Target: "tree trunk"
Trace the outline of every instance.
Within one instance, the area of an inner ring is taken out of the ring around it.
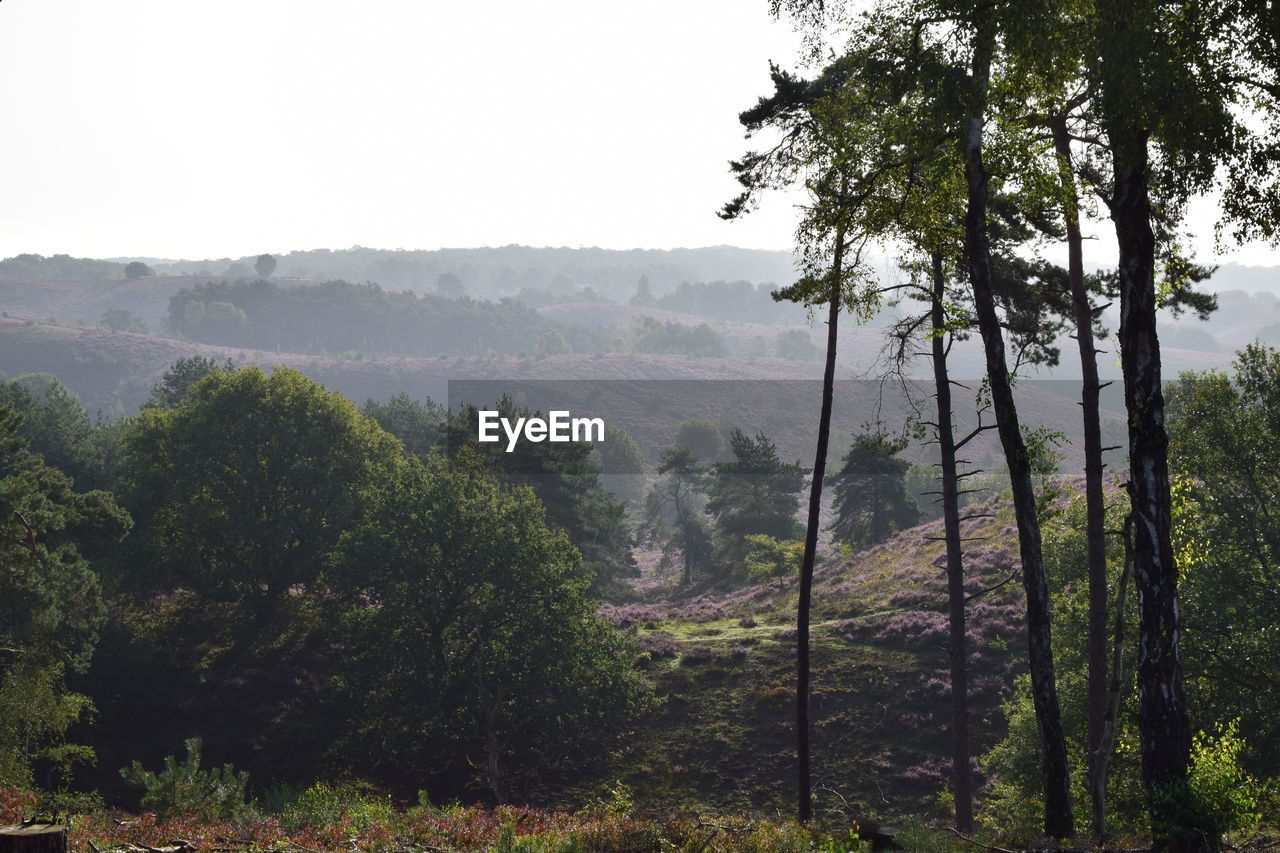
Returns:
[[[828,332],[820,417],[814,466],[812,473],[804,552],[801,567],[797,613],[797,662],[796,727],[798,770],[798,820],[806,824],[812,816],[812,801],[810,761],[810,659],[809,618],[823,484],[829,440],[837,346],[837,329],[843,272],[844,242],[844,228],[838,227],[835,234],[829,301]]]
[[[949,647],[952,705],[952,766],[956,829],[964,833],[972,829],[973,813],[970,767],[965,597],[959,511],[959,493],[950,383],[947,365],[946,323],[944,306],[945,282],[941,255],[935,252],[932,257],[933,290],[931,303],[933,372],[936,389],[937,435],[940,451],[941,495],[942,499],[947,563],[949,619]]]
[[[496,700],[486,711],[485,724],[486,764],[486,773],[490,788],[494,796],[496,804],[501,805],[507,802],[507,792],[501,776],[499,762],[502,746],[497,727],[498,704]]]
[[[0,826],[0,853],[67,853],[67,829],[63,826],[38,824],[30,826]]]
[[[1071,160],[1071,148],[1065,111],[1053,117],[1052,128],[1064,201],[1064,217],[1067,232],[1068,270],[1082,377],[1081,396],[1085,465],[1086,529],[1088,585],[1087,702],[1087,774],[1090,789],[1093,835],[1100,840],[1105,836],[1106,775],[1111,749],[1100,750],[1107,706],[1107,617],[1108,613],[1104,485],[1099,403],[1100,386],[1093,332],[1094,314],[1084,280],[1078,191]]]
[[[976,34],[972,74],[975,102],[966,114],[964,146],[968,199],[965,221],[965,240],[975,309],[985,352],[990,391],[1003,451],[1010,474],[1026,597],[1029,658],[1033,698],[1043,753],[1045,832],[1050,837],[1065,838],[1074,834],[1068,764],[1052,655],[1050,608],[1032,476],[1013,397],[999,320],[996,313],[991,276],[987,222],[987,176],[982,159],[984,105],[995,38],[989,23],[980,23]]]
[[[1120,341],[1129,432],[1134,564],[1140,614],[1137,674],[1143,777],[1151,807],[1154,845],[1158,849],[1203,849],[1207,844],[1201,828],[1192,824],[1190,810],[1172,804],[1159,792],[1180,787],[1187,778],[1191,742],[1179,649],[1180,618],[1171,537],[1171,500],[1167,461],[1168,438],[1165,431],[1154,283],[1154,241],[1148,192],[1146,134],[1132,134],[1128,139],[1112,137],[1116,187],[1111,210],[1118,241],[1121,308]]]
[[[1118,584],[1115,608],[1111,671],[1106,697],[1103,722],[1096,753],[1089,756],[1091,772],[1087,780],[1090,796],[1095,808],[1094,819],[1096,825],[1102,829],[1094,829],[1100,845],[1105,833],[1106,772],[1114,745],[1123,686],[1123,652],[1124,648],[1127,592],[1131,576],[1133,560],[1131,543],[1132,517],[1131,513],[1126,519],[1123,532],[1124,564]],[[1093,766],[1098,768],[1096,775],[1092,771]]]

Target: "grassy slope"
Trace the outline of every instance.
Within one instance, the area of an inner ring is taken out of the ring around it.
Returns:
[[[934,808],[949,775],[949,691],[946,654],[945,577],[939,564],[943,551],[939,523],[908,530],[884,544],[846,560],[828,551],[817,569],[813,621],[814,665],[814,771],[820,809],[846,808],[863,815],[897,816]],[[653,806],[695,803],[714,808],[791,809],[793,784],[794,582],[779,580],[730,593],[662,603],[605,609],[615,622],[635,628],[644,646],[661,650],[664,631],[675,641],[676,655],[654,656],[646,662],[664,703],[641,730],[636,747],[616,760],[609,773],[635,788],[642,802]],[[1013,583],[970,604],[972,734],[977,755],[1003,733],[999,702],[1021,664],[1020,589]],[[965,523],[965,537],[975,537],[967,553],[971,592],[1008,578],[1017,560],[1011,547],[1011,509],[997,500],[987,507],[995,516]]]

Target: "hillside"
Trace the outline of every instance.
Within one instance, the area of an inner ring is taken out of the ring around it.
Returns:
[[[867,551],[844,558],[829,550],[822,554],[815,576],[813,627],[814,681],[814,776],[822,808],[837,808],[845,799],[853,813],[892,817],[933,812],[947,776],[949,691],[946,651],[945,581],[940,522],[911,529]],[[619,626],[635,632],[644,651],[640,658],[658,688],[663,704],[644,726],[634,747],[616,759],[609,772],[632,787],[647,805],[699,804],[712,808],[786,810],[794,782],[794,580],[781,579],[739,590],[655,603],[603,608],[603,613]],[[1011,584],[970,604],[972,735],[977,756],[1003,735],[999,704],[1023,665],[1020,587]],[[984,509],[995,517],[965,522],[965,537],[991,537],[968,549],[966,570],[971,594],[1005,580],[1017,564],[1010,505],[994,499]]]
[[[98,328],[0,318],[0,370],[9,377],[32,372],[50,372],[78,394],[88,410],[115,417],[134,412],[166,369],[177,359],[196,355],[241,365],[290,366],[359,403],[371,398],[384,401],[397,394],[448,402],[450,381],[470,380],[454,387],[454,400],[488,404],[507,392],[535,409],[557,408],[606,414],[609,422],[630,432],[653,457],[672,442],[676,428],[688,418],[701,417],[771,435],[786,458],[811,457],[821,362],[763,358],[693,358],[676,355],[616,353],[536,357],[332,358],[216,346]],[[908,405],[898,386],[858,379],[856,373],[843,371],[834,416],[837,442],[869,421],[902,424]],[[1063,448],[1067,467],[1080,467],[1079,449],[1076,383],[1058,380],[1021,382],[1019,392],[1026,424],[1062,430],[1069,441]],[[999,452],[993,431],[976,438],[968,456],[977,466],[991,469]],[[958,426],[964,430],[976,425],[976,416],[957,395]],[[928,404],[926,386],[908,386],[919,404]],[[1118,434],[1119,415],[1107,413],[1106,434]],[[742,381],[759,382],[748,389]]]

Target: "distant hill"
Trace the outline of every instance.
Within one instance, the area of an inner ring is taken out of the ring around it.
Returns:
[[[564,294],[585,286],[612,298],[631,297],[641,277],[646,277],[655,292],[669,291],[686,281],[738,280],[787,284],[796,276],[790,252],[745,249],[729,246],[664,250],[648,249],[614,250],[595,248],[545,248],[512,245],[500,247],[424,250],[392,250],[358,247],[342,250],[317,249],[278,255],[278,275],[309,279],[338,278],[354,282],[375,281],[391,289],[434,290],[440,274],[456,274],[470,295],[489,297],[514,296],[521,288],[546,289]],[[192,260],[143,259],[160,274],[234,278],[252,275],[253,257]]]
[[[693,358],[689,356],[624,353],[538,357],[330,358],[201,344],[148,335],[6,318],[0,320],[0,372],[9,377],[32,372],[50,372],[76,392],[89,409],[112,417],[133,414],[166,369],[179,358],[198,355],[243,366],[290,366],[361,404],[368,398],[385,400],[399,393],[447,402],[450,380],[491,380],[481,389],[486,400],[519,390],[533,406],[545,409],[554,406],[606,414],[608,421],[628,429],[652,455],[671,444],[673,427],[689,417],[703,417],[771,435],[787,458],[811,458],[822,362],[759,358]],[[842,371],[835,413],[837,450],[862,423],[880,418],[890,425],[902,424],[907,411],[894,386],[859,380],[853,371]],[[1027,381],[1017,389],[1025,423],[1063,431],[1071,439],[1078,431],[1078,386],[1071,381]],[[993,430],[974,440],[968,457],[992,471],[999,453]],[[959,427],[964,430],[976,423],[974,412],[962,410],[970,396],[956,394]],[[541,399],[531,380],[556,380],[552,399]],[[1078,440],[1063,447],[1068,467],[1080,467]],[[1120,416],[1109,413],[1106,429],[1118,439]],[[874,330],[852,328],[850,335],[874,335]],[[742,380],[762,380],[756,388],[741,386]],[[927,388],[919,387],[915,394],[927,403]],[[1108,398],[1105,404],[1119,411],[1119,399]],[[586,385],[572,380],[615,380]],[[646,390],[643,380],[662,380]]]

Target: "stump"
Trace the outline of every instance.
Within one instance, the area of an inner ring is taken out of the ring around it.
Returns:
[[[28,826],[19,825],[9,826],[0,826],[0,853],[67,853],[67,831],[65,826],[44,824],[36,824]]]

